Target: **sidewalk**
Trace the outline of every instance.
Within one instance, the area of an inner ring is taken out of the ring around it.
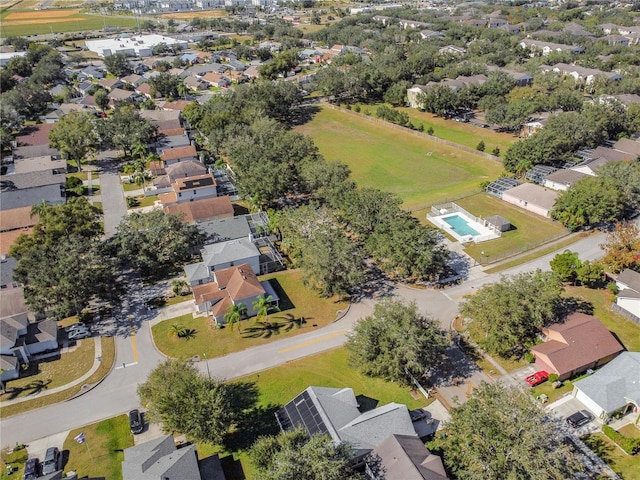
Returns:
[[[1,406],[5,407],[6,406],[20,403],[60,392],[82,383],[93,375],[99,367],[102,360],[101,337],[94,337],[95,353],[94,362],[90,370],[82,376],[75,380],[64,385],[32,395],[27,396],[1,402]]]

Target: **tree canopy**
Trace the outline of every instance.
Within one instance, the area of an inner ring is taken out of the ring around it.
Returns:
[[[507,277],[503,277],[499,283],[484,286],[462,304],[460,308],[461,314],[470,319],[469,329],[479,341],[480,345],[489,352],[508,358],[514,355],[519,357],[525,353],[527,344],[531,343],[544,325],[555,320],[563,288],[560,280],[554,273],[538,270]]]
[[[289,480],[310,479],[337,480],[355,480],[364,478],[350,467],[351,451],[347,445],[343,444],[336,445],[327,434],[319,434],[308,438],[306,432],[302,429],[297,429],[292,431],[282,432],[275,436],[262,437],[251,447],[250,456],[262,480]]]
[[[605,255],[602,261],[612,272],[618,273],[628,267],[633,270],[640,271],[640,228],[633,222],[618,222],[613,229],[608,233],[604,243],[599,246],[604,250]]]
[[[385,300],[375,305],[373,315],[361,319],[356,325],[347,343],[347,348],[350,354],[350,363],[366,375],[378,377],[408,385],[412,382],[410,375],[417,378],[429,372],[440,364],[445,349],[450,343],[448,338],[435,321],[419,313],[415,303],[408,304],[395,300]]]
[[[257,399],[257,389],[247,388],[247,384],[227,384],[203,375],[191,364],[175,359],[168,359],[151,371],[145,382],[139,385],[137,390],[140,401],[147,409],[147,414],[151,421],[161,422],[165,432],[182,432],[194,441],[215,444],[221,443],[231,428],[243,419],[246,411],[253,407]]]
[[[123,150],[125,156],[131,156],[133,147],[138,144],[149,144],[157,132],[157,127],[153,125],[150,121],[142,117],[138,111],[131,105],[126,104],[117,106],[112,115],[97,124],[99,136],[103,147],[114,147]]]
[[[131,66],[125,54],[120,53],[116,53],[105,57],[104,62],[106,68],[108,72],[119,78],[127,75],[132,72]]]
[[[186,225],[177,216],[165,214],[162,210],[155,210],[148,213],[134,213],[125,217],[117,227],[117,233],[113,240],[112,245],[121,261],[129,263],[135,268],[144,273],[154,275],[162,272],[186,261],[190,258],[192,249],[201,244],[201,236],[196,227],[192,225]]]
[[[440,441],[445,465],[459,480],[473,480],[536,479],[543,473],[544,478],[558,480],[575,477],[576,473],[585,471],[582,460],[571,444],[564,441],[565,437],[555,421],[545,417],[545,412],[537,407],[528,396],[516,389],[508,388],[499,383],[483,383],[473,391],[470,400],[450,411],[451,418],[445,425],[444,439]]]
[[[90,112],[84,112],[72,111],[65,115],[56,123],[49,133],[49,137],[50,145],[68,156],[68,158],[77,162],[78,169],[81,170],[81,162],[90,152],[94,152],[98,139],[94,123],[95,118]]]

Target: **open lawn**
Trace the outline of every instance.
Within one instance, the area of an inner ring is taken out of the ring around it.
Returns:
[[[640,455],[631,456],[622,451],[619,447],[602,433],[595,433],[582,438],[582,440],[624,480],[640,480]]]
[[[523,251],[569,233],[561,224],[514,206],[486,193],[482,193],[454,201],[460,206],[478,217],[486,218],[495,215],[499,215],[510,221],[512,225],[512,230],[503,233],[500,238],[476,244],[470,243],[465,248],[465,252],[477,260],[486,263],[491,262],[494,256],[503,256],[508,252],[514,252]]]
[[[502,133],[465,123],[457,122],[439,117],[427,112],[422,112],[417,109],[406,107],[400,107],[396,109],[402,111],[409,115],[410,120],[416,127],[421,124],[424,126],[424,131],[426,131],[431,127],[434,131],[433,135],[437,137],[473,148],[476,148],[480,141],[484,141],[485,145],[485,151],[491,153],[495,147],[499,148],[502,156],[512,144],[519,140],[517,137],[509,133]],[[373,114],[378,106],[367,106]]]
[[[404,201],[406,208],[414,210],[477,191],[481,182],[497,178],[503,169],[500,163],[416,136],[406,131],[364,119],[349,112],[335,110],[330,108],[321,108],[307,124],[296,129],[312,137],[327,161],[339,160],[346,163],[352,169],[352,178],[361,186],[372,187],[397,194]]]
[[[589,289],[585,287],[580,287],[566,286],[564,295],[568,297],[574,297],[587,302],[594,306],[594,311],[593,315],[599,318],[608,330],[612,332],[628,351],[640,351],[640,326],[630,321],[610,310],[610,306],[614,297],[607,289]]]
[[[185,20],[189,21],[195,18],[220,18],[228,16],[228,12],[222,8],[218,10],[208,10],[189,12],[178,12],[162,14],[158,15],[159,18],[168,19],[172,18],[179,20]]]
[[[132,27],[136,25],[135,17],[117,16],[103,16],[84,13],[79,9],[66,9],[28,10],[20,11],[12,9],[2,14],[0,26],[0,37],[17,36],[24,36],[38,34],[44,34],[91,30],[99,30],[105,27]]]
[[[159,200],[159,196],[158,195],[154,195],[146,196],[143,195],[135,197],[136,199],[139,203],[135,208],[139,208],[153,206],[155,205],[155,202]]]
[[[122,479],[122,462],[124,458],[123,449],[134,446],[133,437],[130,431],[127,415],[121,415],[71,431],[64,442],[63,449],[68,452],[68,460],[64,467],[64,471],[75,470],[81,478],[87,476],[94,478],[101,478],[117,480]],[[73,438],[83,432],[87,442],[79,445]]]
[[[301,334],[326,325],[335,320],[337,312],[347,307],[347,303],[336,298],[323,299],[302,284],[302,273],[296,269],[263,276],[261,280],[269,279],[279,297],[282,311],[269,314],[269,322],[276,327],[268,329],[254,318],[243,320],[240,326],[235,325],[231,328],[216,328],[208,318],[202,317],[193,318],[191,314],[164,321],[152,327],[154,341],[161,352],[171,357],[182,358],[205,354],[210,358],[223,355],[268,342],[280,338]],[[191,335],[181,336],[173,335],[171,327],[178,323],[183,329],[194,331]],[[305,322],[300,325],[299,318],[304,318]]]
[[[0,455],[0,480],[4,480],[19,479],[23,478],[24,465],[28,457],[28,452],[26,448],[22,448],[14,452],[7,452],[4,448]],[[15,469],[11,475],[8,474],[7,468],[10,464]]]
[[[7,382],[6,387],[7,392],[0,396],[0,400],[4,401],[20,397],[24,397],[64,385],[80,377],[90,370],[94,360],[94,338],[90,338],[78,341],[78,346],[71,351],[63,354],[59,357],[37,363],[32,363],[27,373],[30,375]]]

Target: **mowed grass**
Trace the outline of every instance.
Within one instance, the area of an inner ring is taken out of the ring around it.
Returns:
[[[255,317],[240,322],[240,326],[236,325],[219,329],[206,317],[193,318],[191,314],[164,321],[152,327],[155,344],[162,353],[171,357],[184,358],[206,354],[208,358],[224,355],[278,339],[308,332],[335,321],[337,312],[346,308],[348,303],[337,298],[322,299],[302,283],[302,274],[298,269],[262,276],[262,280],[269,279],[280,299],[282,311],[269,313],[269,322],[279,324],[280,328],[263,329]],[[185,329],[194,330],[192,336],[180,337],[172,333],[172,327],[175,323]],[[305,323],[299,326],[292,319],[305,318]]]
[[[30,369],[32,375],[6,382],[6,392],[0,397],[2,401],[20,397],[24,397],[49,390],[66,384],[80,377],[90,370],[94,361],[95,343],[93,337],[78,341],[78,346],[73,351],[62,354],[59,358],[48,361],[43,361],[32,365]]]
[[[411,122],[417,127],[422,123],[425,132],[431,127],[434,131],[433,135],[440,138],[473,148],[476,148],[480,141],[484,141],[485,145],[485,152],[491,153],[495,147],[499,148],[502,156],[510,146],[520,139],[512,134],[499,132],[465,123],[457,122],[439,117],[427,112],[422,112],[417,109],[406,107],[400,107],[396,109],[408,114]],[[375,108],[371,108],[370,111],[375,114]]]
[[[64,467],[64,471],[75,470],[80,478],[88,476],[94,478],[103,478],[117,480],[122,479],[122,462],[124,458],[123,450],[134,445],[133,438],[130,432],[128,418],[125,414],[70,431],[62,447],[69,452],[68,461]],[[83,432],[87,441],[83,444],[78,444],[73,438]]]
[[[21,36],[81,31],[100,30],[105,27],[136,27],[136,19],[133,17],[105,16],[82,13],[77,10],[60,10],[52,9],[28,12],[12,9],[2,13],[0,25],[0,37]],[[11,13],[22,14],[29,13],[29,18],[11,17]]]
[[[613,442],[602,433],[595,433],[582,438],[583,441],[624,480],[640,480],[640,460],[639,455],[628,455],[624,452]]]
[[[424,208],[452,197],[459,197],[477,190],[481,181],[497,179],[503,169],[501,163],[494,161],[419,137],[401,129],[392,128],[388,125],[367,120],[348,112],[322,107],[308,124],[300,126],[297,130],[312,137],[321,152],[328,161],[341,160],[352,169],[352,178],[361,186],[371,187],[397,194],[404,202],[406,209]]]
[[[492,256],[502,255],[508,252],[521,250],[528,246],[536,246],[569,232],[559,223],[507,203],[486,193],[482,193],[454,201],[458,205],[474,215],[485,218],[495,215],[499,215],[510,221],[512,225],[512,230],[503,233],[500,238],[476,244],[470,243],[465,248],[465,252],[477,260],[485,259],[490,261]]]

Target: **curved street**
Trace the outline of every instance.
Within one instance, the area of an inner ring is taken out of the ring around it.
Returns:
[[[185,306],[176,305],[158,313],[146,309],[146,300],[158,292],[143,289],[136,277],[129,280],[129,295],[124,300],[112,323],[101,325],[101,333],[115,335],[116,353],[114,368],[100,384],[85,394],[74,399],[11,417],[2,420],[2,446],[25,443],[120,414],[138,406],[137,385],[145,381],[148,374],[164,357],[154,347],[150,328],[153,323],[182,314]],[[355,301],[343,318],[323,328],[202,362],[197,365],[203,372],[210,371],[211,375],[224,379],[233,379],[274,367],[287,362],[343,345],[351,328],[358,319],[370,314],[376,301],[383,296],[393,296],[416,302],[421,311],[439,320],[444,328],[449,328],[457,313],[459,303],[463,296],[486,284],[496,282],[504,275],[549,268],[549,262],[555,252],[497,274],[484,274],[478,266],[470,270],[468,280],[459,285],[441,290],[417,289],[375,280],[369,287],[370,293]],[[571,244],[571,250],[579,253],[581,259],[597,259],[603,254],[598,245],[605,239],[602,232]]]

